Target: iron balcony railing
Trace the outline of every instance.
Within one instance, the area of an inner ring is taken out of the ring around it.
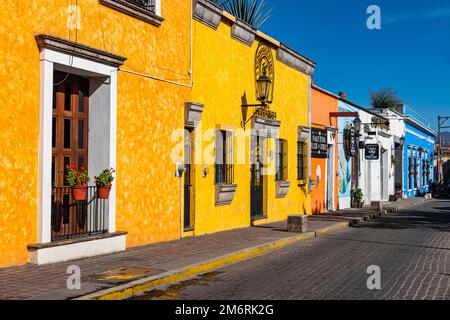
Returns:
[[[127,2],[153,13],[155,13],[155,0],[124,0]]]
[[[73,201],[70,187],[54,187],[52,191],[52,206],[51,219],[52,233],[51,240],[55,241],[95,235],[103,234],[108,232],[108,200],[102,200],[97,198],[97,187],[88,187],[87,192],[87,201]]]
[[[232,164],[216,164],[215,167],[215,172],[216,184],[233,184],[234,180],[234,165]]]

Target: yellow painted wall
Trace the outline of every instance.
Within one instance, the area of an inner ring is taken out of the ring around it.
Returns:
[[[0,266],[19,264],[27,262],[27,245],[37,241],[38,146],[39,118],[39,51],[34,38],[35,34],[44,33],[69,39],[68,21],[68,6],[76,1],[64,0],[36,0],[32,1],[4,1],[0,15],[0,57],[2,64],[0,71],[0,260]],[[117,202],[117,230],[128,231],[128,245],[132,246],[179,238],[180,234],[180,211],[179,180],[174,177],[174,166],[170,158],[172,146],[171,134],[174,129],[183,127],[184,103],[190,100],[190,89],[130,74],[119,72],[118,87]],[[183,83],[189,85],[190,55],[190,1],[178,0],[162,0],[162,15],[165,20],[160,28],[136,19],[99,4],[99,0],[78,0],[80,18],[79,43],[127,57],[123,68]],[[69,38],[75,40],[75,33],[73,29]]]
[[[204,104],[201,128],[197,128],[197,135],[212,129],[222,128],[231,129],[240,129],[242,120],[241,99],[245,93],[249,104],[256,103],[254,71],[255,54],[259,44],[259,37],[251,47],[231,38],[231,24],[223,19],[217,31],[199,22],[194,21],[194,83],[192,91],[192,101]],[[272,50],[275,63],[275,77],[274,98],[271,110],[277,112],[277,117],[281,122],[279,138],[288,140],[289,152],[289,178],[291,185],[287,198],[275,199],[275,176],[271,175],[267,177],[267,218],[262,222],[271,222],[285,219],[288,214],[297,214],[310,213],[310,201],[305,188],[297,185],[297,128],[301,125],[308,126],[308,76],[276,60],[276,51]],[[195,197],[195,234],[200,235],[235,228],[250,226],[250,168],[248,152],[249,148],[249,139],[247,139],[246,156],[246,164],[237,164],[237,147],[235,139],[235,163],[234,182],[238,185],[235,197],[231,205],[225,206],[215,206],[215,177],[213,164],[208,165],[209,173],[207,177],[202,177],[203,162],[196,164]],[[204,142],[203,150],[196,149],[198,156],[212,140]],[[246,134],[250,133],[251,123],[248,123]],[[249,109],[248,116],[254,111]],[[269,144],[274,144],[271,138]]]

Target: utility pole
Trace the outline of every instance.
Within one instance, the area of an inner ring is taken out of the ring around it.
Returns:
[[[438,137],[439,141],[438,152],[438,162],[439,176],[439,180],[442,181],[443,177],[443,169],[442,158],[443,152],[442,133],[442,129],[450,128],[450,126],[449,125],[445,126],[445,124],[450,118],[450,116],[438,116]]]

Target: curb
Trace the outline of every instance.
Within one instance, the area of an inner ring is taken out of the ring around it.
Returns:
[[[156,276],[152,276],[141,279],[122,285],[102,290],[73,299],[76,300],[122,300],[150,290],[156,287],[169,284],[174,282],[178,282],[195,276],[204,273],[226,266],[230,265],[262,255],[296,242],[298,242],[316,237],[316,232],[308,232],[300,235],[274,241],[238,251],[195,264],[166,272]]]
[[[273,241],[238,251],[195,264],[173,270],[157,275],[133,281],[129,283],[102,290],[73,299],[74,300],[123,300],[158,287],[172,283],[181,281],[214,270],[253,258],[266,254],[291,244],[320,236],[335,231],[340,230],[379,216],[387,215],[416,204],[408,204],[391,209],[380,211],[363,218],[355,218],[347,222],[339,222],[331,226],[314,231],[310,231],[296,236]]]
[[[310,231],[300,235],[282,239],[270,242],[228,254],[195,264],[166,272],[156,276],[151,276],[118,286],[102,290],[73,299],[75,300],[122,300],[150,290],[157,287],[180,281],[220,268],[260,256],[294,243],[317,237],[321,235],[346,228],[350,227],[350,222],[340,222],[330,226],[314,231]]]

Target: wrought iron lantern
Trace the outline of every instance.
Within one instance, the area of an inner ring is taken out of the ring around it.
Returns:
[[[267,75],[266,66],[265,68],[264,66],[262,75],[257,79],[257,83],[258,101],[259,101],[263,104],[265,104],[268,100],[272,82],[270,78]]]

